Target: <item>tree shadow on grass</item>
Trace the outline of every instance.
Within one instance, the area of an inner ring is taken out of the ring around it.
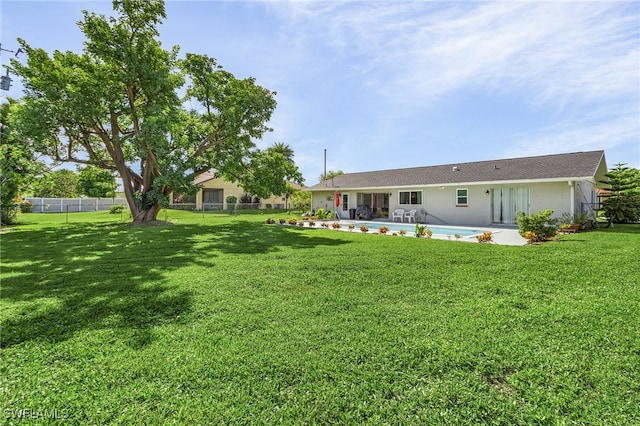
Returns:
[[[68,339],[78,332],[110,328],[130,337],[129,344],[134,347],[141,347],[152,342],[152,327],[170,323],[187,322],[193,301],[193,293],[168,276],[189,265],[201,265],[214,269],[217,256],[236,253],[255,254],[279,250],[284,246],[303,249],[323,245],[342,244],[346,242],[307,233],[300,233],[249,222],[236,222],[231,224],[209,225],[170,225],[147,227],[134,227],[128,224],[77,224],[33,230],[18,230],[2,235],[2,300],[5,307],[1,324],[0,347],[7,347],[29,341],[61,342]]]
[[[302,229],[298,227],[290,226],[259,224],[252,222],[239,221],[233,223],[218,225],[210,229],[214,233],[208,241],[211,249],[218,250],[224,253],[254,254],[278,251],[283,247],[298,249],[305,249],[320,246],[337,246],[350,243],[337,238],[332,238],[319,234],[316,229]]]

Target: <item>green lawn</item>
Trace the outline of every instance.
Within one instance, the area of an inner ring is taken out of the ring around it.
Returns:
[[[171,211],[166,215],[173,225],[134,227],[107,213],[45,214],[21,215],[22,224],[2,234],[0,401],[4,420],[18,424],[47,423],[54,417],[65,424],[499,424],[640,424],[640,228],[631,225],[564,236],[557,242],[517,247],[363,234],[265,224],[266,215],[206,215]]]

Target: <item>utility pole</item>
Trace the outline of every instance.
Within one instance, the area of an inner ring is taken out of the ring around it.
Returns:
[[[0,89],[3,90],[8,91],[10,88],[12,79],[11,78],[9,74],[9,70],[7,68],[6,71],[6,75],[4,76],[0,76]],[[17,57],[19,53],[23,52],[21,48],[20,48],[16,51],[11,50],[2,48],[2,44],[0,42],[0,55],[2,51],[13,53],[15,53],[14,57]]]
[[[327,149],[324,149],[324,180],[328,179],[327,178],[326,161]]]

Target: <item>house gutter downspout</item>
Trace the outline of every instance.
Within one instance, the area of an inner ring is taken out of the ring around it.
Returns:
[[[570,186],[570,213],[573,218],[575,214],[575,189],[574,182],[572,181],[568,181],[568,185]]]

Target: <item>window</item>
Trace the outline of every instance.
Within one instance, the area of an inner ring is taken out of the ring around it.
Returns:
[[[372,194],[370,193],[357,193],[357,204],[358,206],[362,205],[366,205],[371,206],[372,204]]]
[[[456,192],[456,205],[459,206],[467,206],[468,204],[468,189],[457,189]]]
[[[348,209],[348,194],[342,194],[342,209],[343,211],[347,211]]]
[[[223,190],[221,189],[208,189],[204,188],[202,193],[203,197],[203,203],[222,203],[223,194]]]
[[[399,204],[412,205],[422,205],[422,191],[405,191],[403,192],[399,192]]]

